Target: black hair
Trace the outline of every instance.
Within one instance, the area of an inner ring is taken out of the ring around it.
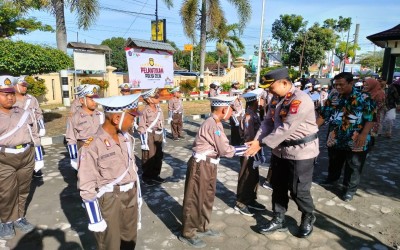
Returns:
[[[353,81],[353,75],[351,73],[347,72],[342,72],[340,73],[334,77],[334,80],[341,79],[345,79],[348,83],[352,83]]]

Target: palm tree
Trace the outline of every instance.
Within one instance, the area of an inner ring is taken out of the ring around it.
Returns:
[[[208,40],[216,40],[216,43],[218,55],[218,75],[219,77],[220,59],[225,53],[228,49],[228,63],[231,55],[236,58],[238,52],[244,51],[244,45],[240,39],[237,35],[240,28],[238,24],[227,24],[226,20],[225,20],[218,25],[220,26],[215,27],[209,34]],[[227,67],[230,67],[229,62]]]
[[[32,8],[40,10],[46,10],[51,12],[55,16],[56,20],[56,32],[57,48],[62,51],[67,52],[67,37],[65,21],[65,17],[64,8],[68,6],[71,12],[75,12],[78,22],[78,27],[87,30],[90,26],[94,24],[99,13],[100,6],[99,4],[99,0],[13,0],[16,5],[23,9],[27,9]],[[163,0],[168,8],[172,7],[172,0]]]
[[[203,90],[204,78],[204,72],[206,40],[207,31],[211,31],[213,27],[218,27],[223,20],[225,20],[223,10],[222,11],[220,0],[197,0],[184,0],[180,12],[185,33],[191,40],[195,40],[195,31],[197,27],[198,20],[197,17],[200,16],[200,45],[201,49],[200,60],[200,89]],[[229,2],[235,6],[239,15],[240,31],[242,31],[245,25],[250,18],[251,14],[251,9],[250,0],[229,0]],[[200,13],[196,12],[200,3],[201,4]]]

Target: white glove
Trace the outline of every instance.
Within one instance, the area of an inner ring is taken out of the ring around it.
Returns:
[[[35,161],[34,171],[37,172],[43,168],[44,166],[44,161],[42,160],[37,160],[39,161]]]
[[[168,118],[167,122],[168,122],[169,125],[172,121],[172,118]]]
[[[77,159],[71,159],[70,161],[71,167],[75,169],[76,170],[78,170],[78,166]]]
[[[40,129],[39,132],[39,136],[41,137],[45,136],[46,132],[47,131],[43,128],[44,129]]]
[[[105,220],[104,219],[99,222],[95,223],[89,223],[88,228],[90,231],[97,232],[102,232],[106,230],[107,226],[107,224]]]

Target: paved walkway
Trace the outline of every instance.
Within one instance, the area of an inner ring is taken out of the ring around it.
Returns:
[[[217,191],[213,212],[211,227],[221,231],[223,236],[219,238],[206,238],[207,249],[363,249],[400,249],[400,200],[399,184],[400,170],[398,149],[400,136],[396,135],[393,139],[379,138],[376,147],[369,157],[365,167],[360,188],[353,201],[346,203],[337,198],[341,187],[325,188],[318,184],[326,177],[327,161],[326,148],[322,147],[314,175],[314,181],[311,191],[315,202],[317,219],[313,235],[307,239],[300,239],[295,236],[301,215],[293,201],[290,201],[287,216],[288,232],[281,232],[266,236],[257,233],[256,226],[266,223],[271,217],[271,191],[260,187],[257,200],[266,205],[268,210],[253,217],[244,216],[233,210],[239,167],[238,158],[222,160],[219,167]],[[32,187],[27,215],[29,220],[37,225],[37,230],[27,235],[21,235],[18,231],[16,238],[7,242],[0,239],[0,250],[9,249],[95,249],[93,235],[87,229],[87,218],[76,188],[76,175],[69,165],[68,153],[62,143],[45,147],[45,176],[42,181],[34,180]],[[202,120],[186,122],[184,126],[187,135],[185,141],[175,142],[169,139],[165,147],[164,165],[161,176],[167,178],[167,182],[159,186],[143,188],[143,195],[145,202],[142,209],[142,228],[139,232],[137,249],[190,249],[177,239],[181,226],[181,213],[186,166],[194,136]],[[266,176],[268,167],[260,167],[261,176]],[[135,150],[139,152],[139,141]]]

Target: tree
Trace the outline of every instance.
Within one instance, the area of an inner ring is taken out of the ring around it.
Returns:
[[[101,45],[107,45],[112,50],[111,55],[111,61],[109,57],[106,57],[107,63],[109,65],[116,67],[118,71],[128,71],[127,64],[127,62],[125,50],[125,45],[126,39],[125,39],[121,37],[112,37],[101,42]]]
[[[272,25],[272,37],[278,41],[281,45],[281,54],[284,58],[286,54],[287,55],[292,44],[295,40],[298,32],[306,27],[307,23],[302,16],[293,14],[291,15],[286,14],[284,15],[280,15],[280,19],[276,19]]]
[[[37,78],[35,78],[31,76],[27,76],[25,79],[28,83],[28,93],[36,97],[46,94],[47,90],[44,79],[36,77]]]
[[[204,68],[205,60],[207,31],[210,31],[211,27],[217,27],[224,19],[224,15],[220,1],[214,0],[191,0],[184,0],[180,12],[185,34],[193,41],[195,41],[195,31],[198,26],[198,17],[200,17],[200,86],[202,91],[204,77]],[[236,7],[239,16],[240,30],[242,30],[251,16],[251,6],[249,0],[230,0],[228,1]],[[200,13],[194,10],[199,9],[199,3],[200,5]]]
[[[340,63],[341,62],[345,59],[350,57],[353,58],[356,50],[360,50],[360,47],[356,44],[350,43],[352,44],[345,42],[347,41],[339,41],[335,49],[335,55],[340,59]]]
[[[357,62],[359,63],[363,66],[368,68],[373,69],[374,72],[379,71],[380,68],[382,68],[383,62],[384,50],[380,50],[382,51],[374,52],[370,51],[366,53],[360,55],[360,60]]]
[[[218,77],[220,73],[219,71],[220,67],[221,58],[226,52],[227,49],[235,59],[239,54],[243,54],[245,47],[241,40],[237,35],[239,31],[239,24],[227,24],[226,20],[218,24],[220,25],[215,27],[211,31],[209,35],[209,40],[216,40],[216,47],[218,55]],[[228,57],[229,59],[229,54]]]
[[[68,68],[72,66],[72,59],[62,51],[49,47],[31,44],[20,41],[15,42],[5,39],[0,39],[0,74],[21,75],[29,75],[46,73],[59,71],[59,70]]]
[[[92,25],[93,25],[99,13],[99,4],[98,0],[14,0],[14,2],[20,9],[25,10],[31,9],[44,10],[48,11],[55,16],[56,20],[56,32],[57,48],[65,53],[67,50],[67,37],[65,21],[65,16],[64,9],[69,7],[70,13],[75,12],[77,19],[78,23],[78,27],[86,30]]]
[[[53,28],[49,25],[44,25],[39,21],[34,18],[24,18],[25,13],[14,6],[11,2],[0,0],[0,38],[9,38],[15,35],[21,34],[24,35],[36,30],[47,31],[54,32]]]

